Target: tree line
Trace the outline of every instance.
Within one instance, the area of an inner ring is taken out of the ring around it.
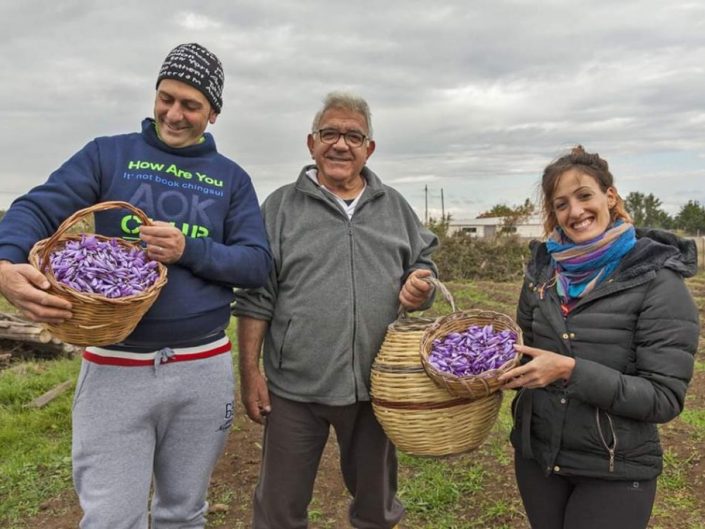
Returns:
[[[641,227],[658,228],[676,231],[689,235],[705,235],[705,207],[696,200],[690,200],[674,215],[670,215],[663,209],[661,200],[651,193],[631,192],[624,199],[626,208],[633,220],[635,226]],[[477,218],[503,217],[505,226],[515,226],[523,222],[530,216],[537,212],[537,208],[528,198],[523,204],[516,206],[510,206],[503,204],[495,205],[489,210],[480,214]]]
[[[671,216],[663,210],[661,201],[651,193],[647,195],[639,192],[633,192],[625,197],[625,206],[632,217],[636,226],[678,230],[690,235],[705,235],[705,207],[696,200],[689,200],[675,215]]]

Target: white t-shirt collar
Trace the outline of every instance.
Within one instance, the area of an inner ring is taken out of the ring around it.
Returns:
[[[318,178],[318,173],[316,168],[312,168],[307,171],[306,174],[314,183],[327,192],[338,202],[346,213],[349,219],[351,219],[358,203],[367,185],[366,179],[363,176],[363,187],[355,198],[348,204],[345,200],[340,197],[333,191],[321,183]]]

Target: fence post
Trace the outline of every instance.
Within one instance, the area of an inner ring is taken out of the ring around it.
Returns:
[[[696,246],[697,268],[698,272],[705,269],[705,236],[696,236],[688,237],[695,242]]]

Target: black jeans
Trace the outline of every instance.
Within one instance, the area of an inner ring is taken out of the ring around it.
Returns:
[[[645,529],[650,518],[656,491],[656,479],[645,481],[614,481],[597,478],[552,475],[546,476],[535,460],[522,458],[521,454],[515,453],[515,469],[517,482],[525,509],[532,528],[539,529]]]

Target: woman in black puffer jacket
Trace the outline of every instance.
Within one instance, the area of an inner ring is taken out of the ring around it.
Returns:
[[[644,529],[648,524],[655,495],[657,477],[662,471],[662,455],[657,426],[676,417],[683,409],[686,391],[692,375],[699,331],[698,312],[683,279],[696,273],[696,251],[694,243],[659,230],[635,230],[614,185],[607,162],[579,146],[545,168],[542,182],[546,243],[532,242],[532,252],[519,302],[517,320],[524,333],[525,345],[516,347],[525,355],[523,364],[504,375],[505,388],[519,389],[512,405],[514,425],[512,433],[517,483],[533,529]]]

